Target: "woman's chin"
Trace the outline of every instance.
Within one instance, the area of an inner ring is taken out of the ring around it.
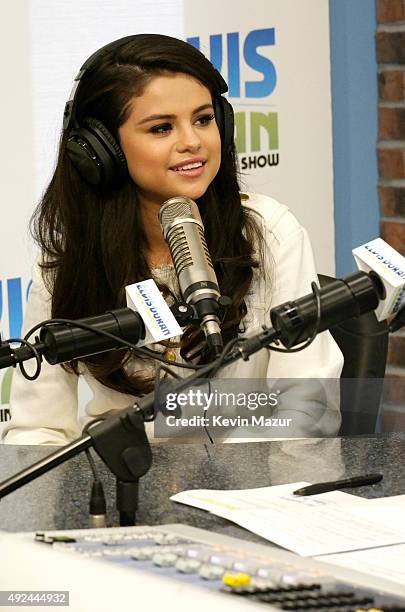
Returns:
[[[206,191],[206,189],[201,189],[179,188],[179,190],[175,193],[174,193],[166,199],[169,199],[169,197],[177,197],[181,196],[183,197],[187,197],[193,200],[196,200],[202,197]]]

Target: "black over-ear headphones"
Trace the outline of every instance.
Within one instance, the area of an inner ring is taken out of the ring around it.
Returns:
[[[128,177],[127,163],[123,152],[118,142],[104,125],[97,118],[87,117],[79,123],[76,117],[76,106],[77,90],[86,71],[90,70],[95,61],[100,55],[113,48],[117,48],[138,37],[145,36],[141,34],[124,37],[106,45],[91,55],[84,63],[75,79],[73,89],[65,106],[63,128],[67,135],[67,154],[74,166],[85,181],[93,185],[105,188],[118,185]],[[214,111],[221,138],[222,156],[226,155],[232,147],[234,140],[234,113],[231,105],[222,94],[228,91],[227,85],[221,74],[217,70],[218,93],[214,98]]]

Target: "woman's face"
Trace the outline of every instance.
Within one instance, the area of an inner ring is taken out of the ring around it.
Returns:
[[[127,160],[129,174],[138,187],[139,198],[142,205],[151,203],[161,205],[166,199],[176,196],[187,196],[194,200],[202,196],[218,172],[221,160],[221,145],[219,132],[215,120],[210,91],[202,83],[190,76],[182,73],[176,73],[171,75],[154,77],[145,88],[141,96],[134,97],[130,114],[127,120],[119,129],[120,144]]]

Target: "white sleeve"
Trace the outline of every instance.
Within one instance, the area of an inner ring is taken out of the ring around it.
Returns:
[[[280,416],[292,418],[296,425],[296,435],[335,435],[340,427],[340,410],[339,381],[343,363],[343,357],[341,352],[330,333],[326,331],[318,335],[310,346],[302,351],[289,354],[274,352],[270,354],[268,369],[268,377],[272,379],[286,379],[283,383],[284,394],[288,393],[288,402],[280,405]],[[266,290],[268,310],[286,301],[296,299],[311,292],[311,281],[318,282],[311,245],[306,231],[296,220],[291,212],[287,210],[265,241],[271,243],[270,250],[273,262],[271,280]]]
[[[10,403],[11,418],[3,432],[3,442],[10,444],[23,444],[30,445],[34,444],[63,445],[80,435],[77,415],[78,409],[77,391],[78,387],[78,378],[75,374],[67,372],[59,365],[50,365],[44,360],[39,378],[33,381],[29,381],[23,377],[18,367],[14,370],[11,390]],[[27,305],[23,329],[23,335],[36,324],[50,318],[51,308],[51,297],[44,284],[39,266],[35,264],[33,271],[33,281]],[[26,364],[27,372],[32,372],[31,361]]]

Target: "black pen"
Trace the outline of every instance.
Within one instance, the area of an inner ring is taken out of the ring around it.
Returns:
[[[344,488],[356,487],[375,484],[381,481],[384,476],[381,474],[368,474],[370,475],[359,476],[343,480],[324,482],[310,485],[299,489],[293,492],[294,495],[305,496],[320,494]]]

